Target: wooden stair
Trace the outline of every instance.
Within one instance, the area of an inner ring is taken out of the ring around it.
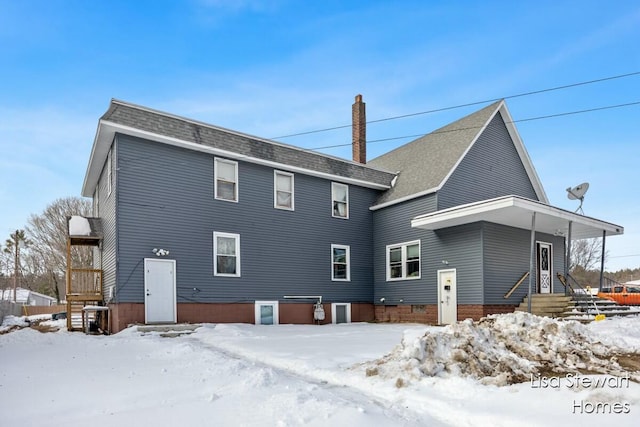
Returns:
[[[571,297],[563,294],[533,294],[531,301],[531,310],[532,314],[554,318],[557,317],[563,317],[563,314],[572,310],[574,306],[574,304]],[[517,308],[514,310],[528,312],[528,299],[526,296]]]

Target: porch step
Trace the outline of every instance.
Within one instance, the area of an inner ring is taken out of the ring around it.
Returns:
[[[531,300],[531,311],[534,315],[549,317],[562,317],[563,313],[572,311],[574,305],[570,296],[566,296],[563,294],[533,294]],[[528,311],[529,302],[527,297],[525,297],[522,302],[514,311]]]

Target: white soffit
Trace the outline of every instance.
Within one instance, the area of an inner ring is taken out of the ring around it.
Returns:
[[[572,225],[571,235],[572,239],[578,239],[602,237],[604,230],[607,236],[622,235],[625,229],[621,226],[578,214],[531,200],[515,196],[508,196],[469,204],[415,217],[411,222],[412,227],[430,230],[435,230],[477,222],[484,221],[522,229],[531,230],[532,214],[536,213],[535,230],[541,232],[556,235],[568,236],[569,221]]]

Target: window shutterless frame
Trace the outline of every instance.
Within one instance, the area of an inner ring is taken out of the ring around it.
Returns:
[[[213,232],[214,272],[214,276],[235,277],[240,277],[240,235],[232,233]]]
[[[332,216],[336,218],[347,219],[349,218],[349,189],[348,185],[340,183],[333,182],[331,183],[332,201]]]
[[[236,202],[238,201],[238,162],[220,158],[214,158],[214,195],[215,199]]]
[[[347,245],[331,244],[331,275],[332,281],[350,281],[350,246]]]
[[[421,251],[420,240],[408,242],[388,245],[386,247],[386,280],[390,281],[409,280],[420,279],[421,275]]]
[[[276,170],[274,172],[274,208],[294,211],[294,176],[292,173]]]

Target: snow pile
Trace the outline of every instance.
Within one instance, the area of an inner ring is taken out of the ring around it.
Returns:
[[[74,236],[89,236],[91,233],[91,229],[88,219],[81,216],[71,216],[69,223],[69,235]]]
[[[605,345],[586,326],[574,321],[561,321],[520,312],[511,314],[490,316],[477,322],[469,320],[437,329],[432,329],[420,337],[405,335],[400,345],[391,353],[383,358],[365,365],[368,376],[379,375],[384,378],[397,378],[397,387],[405,386],[406,380],[418,380],[426,376],[459,376],[475,378],[484,384],[501,386],[528,381],[534,376],[575,372],[623,375],[627,372],[618,362],[618,356],[630,356],[613,344]],[[640,379],[640,373],[635,372],[631,378]]]
[[[6,333],[19,328],[28,327],[30,324],[28,320],[25,316],[17,316],[9,315],[5,316],[0,327],[0,334]]]

